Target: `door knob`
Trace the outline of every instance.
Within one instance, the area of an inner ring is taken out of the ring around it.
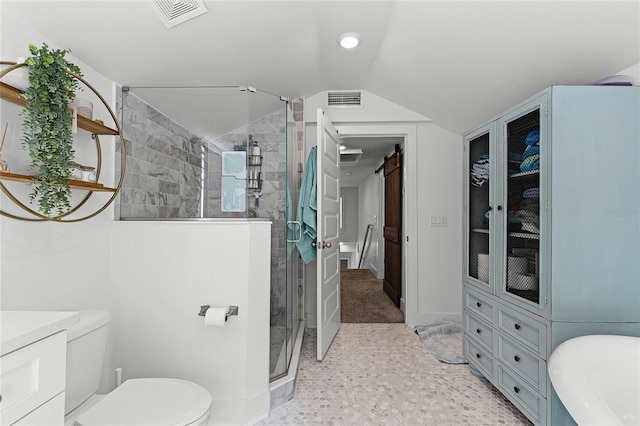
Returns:
[[[331,242],[327,242],[323,241],[322,246],[322,248],[331,248],[332,244]]]
[[[317,247],[317,243],[316,241],[312,241],[311,244],[312,247],[315,248],[319,248]]]

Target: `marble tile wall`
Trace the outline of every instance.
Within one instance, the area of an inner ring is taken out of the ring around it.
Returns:
[[[176,123],[140,99],[130,92],[121,92],[121,96],[117,96],[117,113],[120,118],[127,152],[126,173],[122,188],[115,204],[116,218],[184,218],[200,216],[201,180],[202,169],[206,166],[202,157],[204,146],[202,139]],[[116,175],[120,173],[120,162],[116,163]]]

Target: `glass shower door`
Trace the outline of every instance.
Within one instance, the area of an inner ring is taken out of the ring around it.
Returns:
[[[271,316],[271,359],[270,380],[274,380],[287,375],[292,357],[296,339],[303,337],[297,335],[300,322],[303,317],[302,273],[303,267],[299,252],[295,249],[295,239],[300,230],[295,224],[295,219],[301,175],[298,171],[303,155],[303,135],[304,123],[302,115],[303,99],[288,102],[283,106],[280,126],[285,129],[284,138],[279,142],[277,150],[282,172],[278,171],[280,179],[278,187],[280,196],[278,202],[281,209],[277,218],[272,219],[273,225],[273,251],[282,255],[274,258],[272,267]],[[265,170],[265,179],[270,178],[272,171],[268,166]]]
[[[299,165],[304,161],[304,119],[303,115],[304,99],[299,98],[292,101],[289,105],[287,119],[287,174],[286,178],[289,195],[287,199],[290,204],[287,210],[288,225],[287,229],[288,251],[287,261],[288,281],[292,284],[288,286],[291,290],[288,298],[291,306],[288,322],[290,331],[290,344],[288,348],[288,359],[291,360],[296,340],[303,337],[297,335],[301,321],[304,317],[304,308],[303,277],[304,264],[299,253],[293,246],[300,236],[300,228],[296,223],[297,204],[302,176]]]

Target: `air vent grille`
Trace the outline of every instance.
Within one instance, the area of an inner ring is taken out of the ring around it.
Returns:
[[[150,0],[151,5],[160,19],[167,28],[171,28],[181,23],[183,23],[207,12],[207,10],[202,0]]]
[[[362,149],[345,149],[340,152],[340,162],[343,164],[352,164],[358,161],[362,157],[363,153]]]
[[[344,91],[340,92],[328,92],[327,102],[327,106],[331,106],[335,107],[340,106],[361,106],[361,92],[357,91]]]

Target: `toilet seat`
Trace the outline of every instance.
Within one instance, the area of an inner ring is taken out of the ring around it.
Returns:
[[[197,424],[209,416],[212,399],[210,393],[201,386],[184,380],[163,378],[145,378],[143,379],[129,379],[93,406],[75,419],[75,426],[158,426],[162,425],[183,426]]]

